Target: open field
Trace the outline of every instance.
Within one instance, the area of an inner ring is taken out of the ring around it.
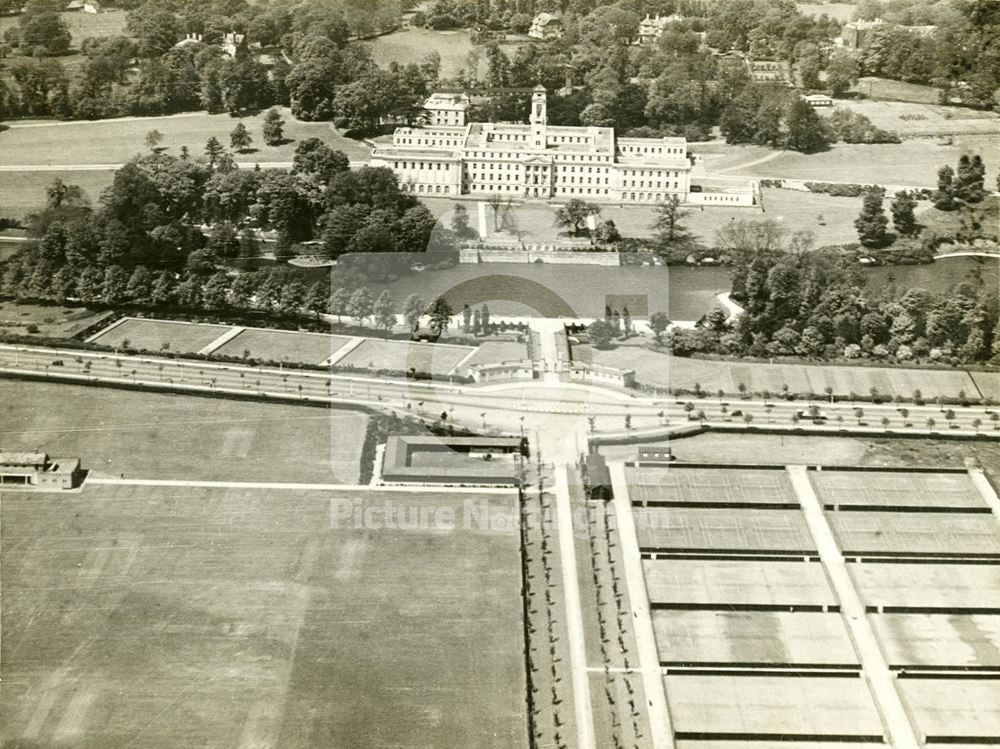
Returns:
[[[249,358],[280,362],[282,361],[321,364],[342,348],[351,339],[344,336],[322,334],[247,328],[211,353],[219,355],[241,357],[249,350]]]
[[[1000,135],[969,135],[955,138],[951,145],[942,145],[931,139],[904,140],[901,144],[836,144],[826,151],[813,154],[804,154],[788,151],[777,151],[760,146],[735,146],[722,143],[696,144],[691,149],[703,156],[708,174],[739,175],[760,178],[785,178],[822,182],[827,181],[929,187],[935,187],[937,170],[943,164],[956,164],[961,154],[970,150],[976,150],[986,157],[1000,145]],[[987,163],[986,185],[995,184],[996,166]]]
[[[401,341],[367,339],[336,362],[336,366],[348,366],[378,370],[386,370],[427,372],[437,375],[446,375],[468,355],[475,351],[472,347],[423,343],[413,343]]]
[[[865,99],[838,100],[834,108],[844,108],[866,116],[878,127],[895,132],[904,137],[938,136],[959,133],[983,134],[996,136],[1000,127],[1000,117],[994,112],[951,106]],[[832,114],[833,108],[816,110],[822,114]]]
[[[352,159],[367,159],[370,150],[367,145],[341,136],[328,122],[300,122],[283,109],[285,143],[278,146],[265,146],[261,130],[264,113],[242,118],[233,118],[227,114],[187,113],[158,117],[141,117],[94,121],[15,123],[0,135],[0,166],[27,166],[73,164],[122,164],[137,154],[149,152],[144,142],[146,134],[154,128],[165,136],[161,145],[167,154],[178,156],[181,146],[186,145],[194,157],[200,157],[209,138],[215,135],[227,148],[231,130],[241,121],[248,129],[254,140],[252,151],[234,156],[238,162],[253,164],[257,162],[291,162],[297,143],[306,137],[318,137],[332,148],[343,151]]]
[[[61,12],[58,17],[66,24],[71,34],[71,46],[78,49],[84,40],[89,37],[106,37],[120,35],[124,35],[127,17],[127,10],[108,9],[96,14],[92,14],[80,12]],[[15,28],[19,25],[20,16],[0,16],[0,38],[9,28]]]
[[[106,311],[93,311],[83,307],[67,307],[27,304],[19,304],[9,301],[2,301],[0,305],[0,332],[18,335],[29,335],[28,326],[35,326],[39,336],[71,337],[110,314]]]
[[[441,79],[455,78],[466,67],[469,54],[476,49],[483,58],[481,49],[473,45],[469,32],[465,30],[436,31],[431,29],[405,28],[363,43],[371,50],[375,62],[382,67],[386,67],[393,62],[403,65],[422,62],[429,53],[437,52],[441,59]],[[479,70],[485,70],[485,59],[481,59]],[[508,54],[512,54],[511,50],[504,48]]]
[[[174,352],[195,353],[214,341],[228,330],[227,326],[190,323],[175,321],[129,318],[98,336],[94,341],[101,345],[156,352],[167,350]]]
[[[352,747],[518,747],[527,745],[517,534],[462,526],[462,500],[483,502],[512,529],[513,497],[366,492],[363,499],[380,507],[388,500],[409,512],[454,506],[460,522],[455,530],[364,528],[331,523],[331,501],[350,504],[359,496],[327,492],[91,486],[78,495],[29,493],[5,496],[3,511],[4,664],[3,737],[14,745],[68,745],[112,749],[234,746],[309,749],[322,745]]]
[[[359,461],[367,424],[366,414],[298,406],[138,392],[70,385],[4,380],[0,381],[0,442],[6,450],[40,450],[55,455],[79,456],[92,475],[131,478],[356,483],[360,473]]]
[[[838,396],[858,395],[867,397],[873,387],[883,396],[911,398],[918,388],[925,399],[939,395],[958,398],[962,391],[970,397],[977,397],[979,392],[969,373],[961,370],[944,370],[810,365],[793,363],[779,364],[700,359],[677,357],[645,348],[641,338],[634,342],[627,342],[609,350],[599,350],[586,345],[573,346],[573,356],[575,360],[633,369],[639,382],[664,387],[693,389],[697,382],[709,395],[721,390],[730,395],[738,393],[740,383],[746,385],[748,391],[759,393],[766,390],[779,397],[785,384],[791,392],[824,394],[827,386]]]
[[[45,189],[57,179],[66,183],[80,186],[92,204],[96,204],[103,190],[113,182],[114,170],[108,168],[100,170],[74,171],[59,170],[51,171],[5,171],[0,174],[0,216],[21,218],[44,207],[46,200]],[[0,133],[0,144],[3,144],[4,133]],[[0,155],[0,161],[4,158],[6,151]]]
[[[635,502],[657,502],[713,504],[735,507],[746,504],[767,505],[778,507],[797,506],[798,501],[787,476],[783,470],[740,470],[736,468],[720,471],[708,468],[680,468],[644,467],[626,468],[630,498]]]
[[[923,104],[937,104],[940,98],[938,89],[932,86],[870,76],[860,78],[852,89],[872,99],[890,100]]]

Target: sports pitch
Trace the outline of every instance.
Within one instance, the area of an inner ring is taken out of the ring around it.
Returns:
[[[407,530],[331,528],[331,500],[382,503],[388,499],[414,511],[453,501],[460,510],[462,500],[483,500],[497,517],[514,513],[513,497],[398,493],[208,489],[90,485],[78,494],[9,493],[3,505],[3,609],[4,697],[0,719],[5,745],[99,747],[282,747],[519,747],[527,744],[517,535],[509,530]]]
[[[0,407],[0,445],[9,450],[43,450],[51,455],[80,456],[83,467],[96,476],[159,479],[192,479],[224,481],[313,482],[351,484],[358,482],[360,455],[369,418],[361,413],[300,406],[161,394],[59,384],[3,380]]]

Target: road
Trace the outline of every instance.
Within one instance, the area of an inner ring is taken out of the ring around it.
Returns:
[[[806,426],[835,434],[862,434],[925,431],[1000,439],[1000,415],[981,406],[943,408],[933,405],[859,404],[860,416],[850,403],[816,403],[827,421],[815,426],[807,417],[795,422],[795,415],[809,408],[803,401],[722,400],[711,398],[687,400],[644,397],[632,392],[602,386],[541,381],[480,386],[332,374],[319,371],[261,367],[55,348],[0,345],[0,371],[44,375],[70,380],[153,386],[181,391],[252,395],[286,401],[325,402],[415,415],[427,419],[454,423],[481,430],[516,434],[520,431],[549,432],[556,441],[570,435],[644,432],[702,421],[710,425],[737,427],[750,415],[752,427],[792,430]]]

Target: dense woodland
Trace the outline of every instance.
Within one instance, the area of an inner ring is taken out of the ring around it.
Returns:
[[[942,0],[936,3],[863,3],[858,13],[904,23],[929,21],[939,27],[928,36],[891,24],[870,33],[868,42],[858,53],[831,47],[842,26],[825,16],[815,19],[800,14],[792,0],[624,0],[613,5],[584,0],[438,0],[421,20],[433,28],[469,27],[484,43],[455,80],[440,80],[440,61],[433,52],[418,64],[378,69],[365,45],[351,40],[398,23],[398,7],[390,0],[307,0],[294,4],[250,4],[243,0],[147,2],[130,7],[126,36],[84,40],[82,68],[71,79],[58,58],[69,46],[69,34],[52,0],[33,0],[7,35],[5,50],[13,53],[9,76],[0,80],[0,117],[31,116],[87,118],[132,114],[154,115],[196,109],[240,115],[277,104],[291,105],[296,116],[308,120],[336,120],[350,131],[371,132],[383,124],[414,121],[428,89],[445,84],[496,90],[479,104],[484,116],[515,120],[525,116],[524,96],[505,95],[498,89],[543,84],[551,91],[550,118],[557,124],[609,125],[634,134],[675,133],[701,139],[712,125],[721,125],[727,140],[813,150],[833,140],[877,142],[892,138],[862,121],[832,123],[826,128],[786,86],[752,81],[742,59],[719,52],[735,51],[756,58],[790,63],[803,87],[844,95],[861,75],[877,75],[930,84],[972,106],[995,107],[1000,83],[1000,3],[995,0]],[[566,29],[562,39],[520,46],[509,52],[488,38],[496,32],[520,31],[539,9],[560,12]],[[635,45],[639,24],[646,13],[683,13],[654,44]],[[218,46],[227,31],[246,33],[246,47],[230,58]],[[191,33],[202,34],[202,42],[174,46]],[[795,129],[819,131],[803,138],[788,135]]]
[[[387,169],[367,167],[351,171],[346,157],[313,138],[298,144],[292,170],[240,170],[211,142],[206,149],[209,159],[176,158],[159,152],[137,157],[117,171],[113,182],[94,207],[77,187],[57,181],[48,188],[47,208],[28,219],[33,242],[1,266],[0,293],[23,300],[76,301],[93,304],[274,311],[327,311],[331,289],[340,290],[333,312],[348,313],[347,298],[362,289],[370,276],[391,272],[393,263],[340,263],[329,279],[306,290],[290,269],[238,273],[233,270],[269,251],[279,261],[293,255],[292,242],[312,239],[321,243],[328,254],[367,253],[417,252],[453,246],[450,231],[436,227],[433,215],[412,197],[401,192],[394,174]],[[367,291],[351,309],[368,309],[370,316],[377,300]],[[274,235],[278,238],[262,247],[261,237]]]

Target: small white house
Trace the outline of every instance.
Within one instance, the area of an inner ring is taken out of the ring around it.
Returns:
[[[547,13],[539,13],[533,20],[532,24],[528,32],[528,36],[535,39],[545,40],[562,38],[563,30],[563,25],[561,19],[557,16]]]
[[[830,107],[834,104],[832,97],[824,94],[815,94],[802,97],[804,101],[805,101],[813,107]]]

